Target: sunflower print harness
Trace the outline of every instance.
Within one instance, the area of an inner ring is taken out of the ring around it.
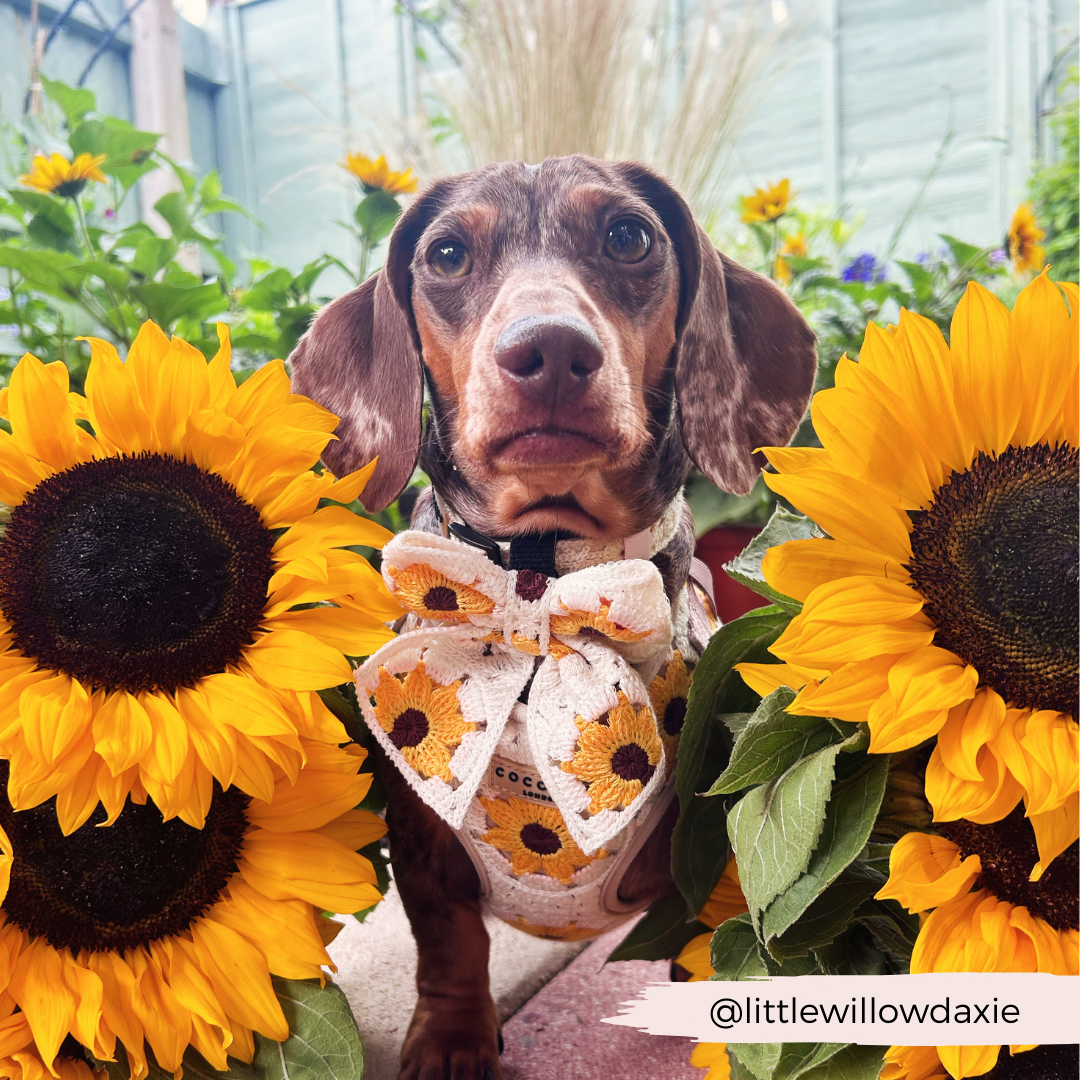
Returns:
[[[675,752],[690,679],[683,656],[694,653],[673,621],[672,607],[655,564],[640,557],[588,567],[553,579],[529,570],[505,570],[476,549],[451,538],[413,530],[397,535],[383,550],[383,577],[416,626],[375,652],[356,672],[359,702],[372,733],[421,799],[450,824],[478,870],[486,909],[532,934],[568,939],[593,937],[640,910],[619,900],[617,892],[623,873],[672,799]]]

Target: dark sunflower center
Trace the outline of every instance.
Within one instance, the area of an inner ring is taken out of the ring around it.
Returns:
[[[1037,882],[1028,881],[1029,874],[1039,860],[1034,831],[1019,805],[1004,820],[988,825],[978,825],[965,820],[937,823],[934,828],[959,846],[964,857],[976,854],[980,856],[982,871],[976,886],[988,888],[996,897],[1018,906],[1023,906],[1058,930],[1077,929],[1080,924],[1080,898],[1077,891],[1077,880],[1080,875],[1080,858],[1077,841],[1056,858]]]
[[[548,578],[546,574],[529,569],[522,569],[517,572],[515,592],[521,598],[527,601],[535,601],[541,599],[546,591]]]
[[[1011,1054],[1006,1047],[1002,1047],[997,1065],[980,1080],[1075,1080],[1080,1070],[1080,1046],[1073,1044],[1045,1044],[1028,1051]]]
[[[669,701],[664,712],[663,727],[665,732],[670,736],[674,736],[680,733],[684,724],[687,710],[687,699],[682,697],[672,697]]]
[[[521,829],[520,838],[525,847],[539,855],[550,855],[556,853],[562,846],[559,837],[553,830],[534,822],[530,822]]]
[[[189,686],[239,659],[261,617],[273,568],[271,553],[274,539],[254,509],[227,482],[193,464],[155,453],[132,457],[113,457],[82,464],[43,481],[13,513],[0,552],[0,608],[11,623],[17,647],[43,666],[61,671],[90,685],[133,692]]]
[[[981,684],[991,686],[1012,706],[1077,714],[1078,663],[1078,519],[1078,452],[1064,444],[1053,449],[1043,444],[1009,449],[995,459],[981,454],[967,471],[954,474],[937,492],[931,509],[913,515],[911,574],[936,626],[935,644],[954,652],[978,671]]]
[[[12,841],[14,852],[10,886],[2,907],[7,918],[33,937],[41,937],[58,950],[121,951],[180,933],[212,906],[234,873],[247,827],[248,796],[234,788],[224,792],[216,785],[204,829],[195,829],[176,818],[166,822],[155,805],[129,802],[111,827],[97,828],[107,815],[101,805],[83,826],[65,838],[59,827],[54,799],[30,810],[14,812],[5,794],[0,794],[0,823]],[[0,790],[6,792],[8,765],[0,762]]]
[[[638,743],[629,743],[619,747],[611,757],[611,770],[622,779],[628,781],[639,780],[644,784],[652,775],[654,768],[649,762],[647,753]]]
[[[428,610],[439,611],[456,611],[459,607],[457,596],[453,590],[446,586],[435,586],[425,594],[423,601],[424,605]]]
[[[393,728],[389,734],[390,739],[399,750],[408,747],[414,747],[420,744],[429,732],[430,726],[427,716],[421,710],[414,708],[407,708],[395,720]]]
[[[81,193],[86,186],[86,179],[71,179],[61,183],[54,189],[54,193],[59,196],[74,199]]]

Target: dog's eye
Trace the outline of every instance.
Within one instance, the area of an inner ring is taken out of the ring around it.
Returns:
[[[428,261],[435,273],[441,276],[454,278],[463,276],[469,273],[471,269],[471,257],[466,247],[457,241],[449,240],[442,240],[433,245],[429,252]]]
[[[651,242],[649,234],[641,223],[632,219],[618,220],[609,228],[604,246],[604,251],[606,255],[616,261],[624,263],[636,263],[644,259],[650,250]]]

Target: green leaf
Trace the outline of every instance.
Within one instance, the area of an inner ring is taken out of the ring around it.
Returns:
[[[776,1043],[738,1044],[727,1043],[728,1053],[733,1056],[759,1080],[772,1080],[773,1071],[780,1059],[784,1044]]]
[[[369,244],[375,245],[389,234],[401,212],[401,206],[393,195],[380,189],[369,194],[359,203],[354,214],[355,220]]]
[[[358,853],[365,857],[371,862],[376,873],[376,886],[381,894],[385,896],[390,886],[391,880],[389,872],[389,858],[383,854],[382,840],[377,840],[360,849]],[[380,901],[376,901],[375,903],[352,914],[361,923],[377,908]]]
[[[183,1058],[183,1068],[185,1080],[262,1080],[250,1065],[229,1056],[227,1070],[222,1072],[214,1069],[202,1056],[190,1048]],[[109,1080],[129,1080],[131,1073],[124,1048],[119,1042],[116,1046],[116,1061],[100,1063],[100,1067],[104,1069]],[[173,1080],[174,1072],[161,1069],[150,1052],[148,1056],[148,1072],[146,1080]],[[261,1036],[256,1035],[254,1039],[259,1040]]]
[[[222,196],[223,188],[216,168],[205,175],[198,189],[200,199],[204,204],[211,203]]]
[[[228,308],[229,301],[219,285],[213,282],[201,285],[181,286],[165,282],[146,282],[130,288],[130,293],[146,307],[149,317],[166,331],[181,317],[201,321]]]
[[[734,579],[792,614],[797,614],[802,608],[802,603],[779,593],[767,584],[761,569],[762,562],[768,549],[792,540],[820,537],[824,535],[810,519],[802,515],[794,514],[778,505],[766,526],[747,546],[741,553],[723,567],[725,572]]]
[[[173,191],[161,196],[154,205],[154,209],[159,213],[169,226],[174,238],[181,240],[189,238],[191,231],[191,220],[188,208],[187,200],[183,192]]]
[[[788,1043],[783,1045],[781,1054],[773,1073],[773,1080],[796,1080],[815,1068],[826,1062],[844,1048],[846,1044],[822,1044]]]
[[[823,1064],[802,1074],[799,1080],[877,1080],[884,1066],[884,1054],[887,1047],[850,1044],[838,1051]]]
[[[908,913],[894,900],[881,900],[873,899],[864,904],[856,913],[856,918],[860,921],[879,938],[883,946],[900,959],[908,961],[917,937],[919,926],[919,917]]]
[[[688,942],[700,934],[708,932],[708,927],[697,921],[687,921],[685,904],[679,894],[673,893],[655,902],[630,933],[608,957],[608,961],[635,959],[653,961],[671,959],[677,956]]]
[[[933,274],[925,267],[918,263],[898,260],[898,264],[908,276],[916,299],[920,302],[925,302],[933,296],[934,288]]]
[[[896,964],[883,949],[868,927],[860,923],[852,923],[833,941],[815,950],[814,955],[824,975],[880,975],[905,973],[908,964]]]
[[[764,607],[751,612],[723,626],[711,640],[694,671],[676,769],[676,787],[680,803],[680,815],[672,837],[672,870],[675,882],[687,903],[688,917],[695,918],[708,899],[726,864],[729,853],[726,824],[726,800],[696,794],[725,768],[732,745],[731,736],[721,716],[755,709],[760,699],[732,667],[739,662],[761,662],[768,657],[767,650],[789,621],[789,616],[777,607]]]
[[[762,940],[766,941],[784,932],[855,859],[863,849],[872,829],[884,794],[888,763],[886,756],[876,756],[856,775],[834,785],[826,807],[820,835],[804,873],[771,902],[761,919]],[[740,858],[740,878],[745,886]]]
[[[782,934],[768,941],[767,948],[773,957],[780,960],[809,955],[811,950],[827,946],[849,925],[856,913],[866,901],[870,900],[881,885],[879,881],[860,876],[851,875],[847,879],[843,876],[822,892],[798,919]]]
[[[162,136],[155,133],[140,131],[127,122],[115,117],[108,117],[102,120],[87,120],[80,124],[71,135],[70,142],[73,153],[106,154],[106,161],[100,166],[104,173],[115,176],[125,189],[129,188],[144,174],[159,167],[150,157]]]
[[[69,129],[73,128],[86,114],[94,110],[96,106],[96,98],[93,92],[85,88],[70,86],[60,81],[51,79],[38,72],[45,94],[60,107],[64,114]]]
[[[68,299],[77,295],[82,278],[77,269],[78,263],[68,254],[45,250],[26,250],[0,244],[0,266],[12,269],[22,276],[27,284],[56,296]]]
[[[728,767],[708,791],[707,795],[730,794],[775,779],[800,760],[831,744],[841,741],[842,737],[827,719],[789,715],[784,709],[794,700],[795,691],[782,686],[765,698],[736,739]]]
[[[941,239],[945,242],[959,267],[973,267],[984,255],[984,250],[959,240],[947,234],[939,234]]]
[[[332,982],[321,988],[317,982],[287,980],[276,977],[272,980],[289,1025],[290,1037],[282,1044],[256,1035],[253,1067],[260,1080],[357,1080],[364,1073],[364,1048],[359,1032],[343,991]]]
[[[57,228],[53,221],[40,214],[34,214],[26,228],[28,238],[37,246],[78,255],[78,249],[74,236],[65,230]]]
[[[838,745],[832,745],[800,760],[777,779],[753,789],[734,807],[728,821],[728,830],[738,862],[742,887],[755,922],[770,902],[788,889],[807,869],[822,829],[833,778]]]
[[[711,960],[715,973],[710,980],[737,981],[768,974],[761,960],[756,936],[748,912],[722,922],[714,933],[710,944]]]
[[[175,257],[178,247],[177,243],[171,239],[152,235],[143,237],[138,243],[130,264],[132,269],[146,278],[151,278],[171,260]]]
[[[29,190],[13,189],[10,193],[11,198],[17,203],[37,216],[46,220],[59,232],[71,237],[75,237],[77,229],[74,215],[69,200],[44,193]]]

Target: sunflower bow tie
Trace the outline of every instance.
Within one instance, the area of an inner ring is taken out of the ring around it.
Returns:
[[[460,829],[518,699],[529,685],[525,729],[533,763],[574,839],[588,854],[627,826],[664,782],[667,762],[646,687],[671,654],[671,610],[658,569],[650,562],[636,559],[590,567],[553,579],[531,571],[506,571],[476,550],[457,541],[418,531],[405,531],[383,548],[383,575],[392,593],[421,623],[379,649],[356,672],[359,702],[372,733],[420,797],[453,827]]]

